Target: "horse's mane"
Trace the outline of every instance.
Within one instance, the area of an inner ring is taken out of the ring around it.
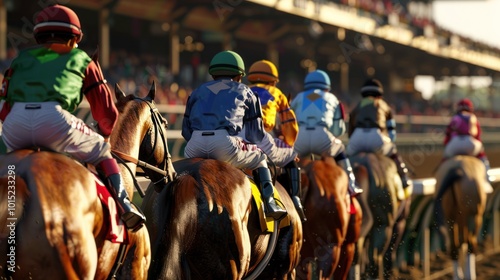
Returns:
[[[127,135],[136,135],[136,131],[131,130],[141,129],[138,127],[124,124],[139,123],[140,117],[140,112],[141,106],[137,106],[127,105],[136,97],[131,94],[120,100],[115,104],[118,110],[120,115],[122,116],[116,124],[114,130],[116,131],[116,135],[126,136]],[[132,144],[133,138],[127,137],[123,137],[122,141],[123,141],[124,146],[131,146],[135,143]]]
[[[125,106],[128,102],[129,101],[134,99],[136,97],[132,94],[130,94],[126,96],[122,99],[120,100],[116,103],[117,110],[118,108],[119,113],[123,113],[124,111]]]

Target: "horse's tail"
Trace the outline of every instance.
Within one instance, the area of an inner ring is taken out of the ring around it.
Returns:
[[[190,273],[189,268],[182,256],[181,253],[186,251],[185,247],[189,247],[192,240],[188,240],[196,231],[197,210],[195,193],[194,192],[198,183],[192,176],[188,175],[178,176],[167,188],[161,196],[158,205],[167,205],[167,207],[162,206],[158,208],[165,212],[158,216],[164,218],[157,223],[163,227],[158,229],[161,236],[153,246],[155,246],[155,253],[152,257],[153,261],[149,272],[149,277],[153,276],[159,279],[190,279]]]
[[[444,194],[455,182],[459,180],[463,177],[463,173],[459,171],[460,167],[455,167],[447,171],[441,182],[437,188],[437,194],[434,201],[435,215],[438,226],[444,225],[444,211],[442,205],[442,198]]]

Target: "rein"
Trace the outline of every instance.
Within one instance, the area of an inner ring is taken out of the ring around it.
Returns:
[[[167,167],[168,167],[168,161],[171,157],[170,152],[169,154],[167,143],[167,139],[161,128],[162,122],[163,117],[160,114],[158,110],[153,103],[149,101],[138,97],[133,98],[146,103],[150,109],[152,121],[154,126],[154,131],[155,135],[153,147],[152,151],[147,158],[148,160],[153,157],[154,152],[156,149],[158,142],[158,137],[156,137],[157,132],[159,134],[163,142],[163,147],[166,154],[163,161],[164,169],[161,169],[157,167],[130,155],[119,151],[114,149],[111,150],[112,155],[120,160],[126,166],[125,162],[130,162],[135,164],[140,167],[150,170],[164,176],[162,177],[164,178],[152,183],[156,185],[161,182],[165,182],[165,179],[170,180],[170,172]],[[145,197],[144,191],[140,187],[137,182],[136,178],[131,169],[127,167],[128,170],[131,174],[134,180],[134,185],[141,197]]]
[[[162,175],[167,176],[168,172],[157,167],[147,163],[129,155],[116,150],[112,149],[112,153],[113,155],[122,159],[127,162],[130,162],[136,164],[137,166],[145,168],[153,171]]]

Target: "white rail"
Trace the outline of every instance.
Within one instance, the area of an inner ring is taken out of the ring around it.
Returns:
[[[424,178],[422,179],[418,179],[412,180],[413,186],[412,194],[415,195],[431,195],[435,193],[436,183],[436,179],[434,178]],[[489,176],[494,178],[493,183],[500,182],[500,168],[493,168],[488,171]]]

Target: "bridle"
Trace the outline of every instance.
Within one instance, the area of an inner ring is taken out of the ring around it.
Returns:
[[[168,161],[172,159],[168,149],[167,142],[167,138],[163,130],[160,126],[164,126],[166,131],[168,127],[168,122],[161,114],[156,106],[155,106],[153,101],[138,97],[134,97],[134,100],[139,100],[139,102],[145,102],[150,109],[153,127],[149,129],[146,135],[154,135],[154,141],[152,150],[147,156],[145,161],[136,158],[132,156],[113,149],[111,152],[114,157],[126,166],[134,179],[134,184],[141,197],[144,197],[144,193],[138,184],[132,171],[125,163],[130,162],[135,164],[140,167],[145,169],[145,171],[149,170],[164,176],[162,178],[152,183],[156,186],[161,183],[168,183],[172,177],[171,170],[168,169]],[[163,161],[159,166],[163,165],[163,170],[146,162],[155,157],[154,153],[158,145],[158,134],[159,134],[163,143],[163,148],[166,154]],[[141,143],[141,147],[147,138],[148,137],[144,137]]]

